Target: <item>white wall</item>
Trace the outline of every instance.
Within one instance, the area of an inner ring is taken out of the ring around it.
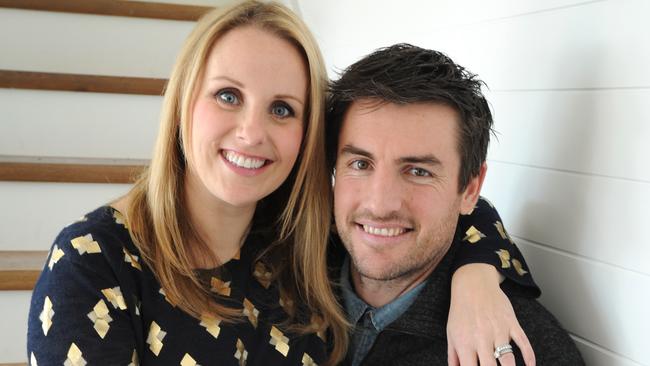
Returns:
[[[650,11],[650,2],[642,0],[581,1],[575,0],[497,0],[427,1],[403,0],[398,2],[363,0],[354,2],[339,0],[324,2],[303,0],[298,2],[303,16],[317,36],[329,65],[331,75],[376,48],[398,42],[406,42],[442,51],[480,76],[491,87],[487,96],[493,107],[498,138],[493,140],[489,155],[489,168],[484,193],[498,208],[510,232],[516,239],[543,291],[541,300],[559,319],[575,339],[588,365],[650,365],[647,331],[650,327],[650,264],[650,238],[645,227],[650,216],[650,172],[648,168],[650,129],[650,24],[646,19]]]

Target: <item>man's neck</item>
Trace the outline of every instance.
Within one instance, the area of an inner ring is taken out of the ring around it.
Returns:
[[[352,282],[357,296],[374,308],[379,308],[393,301],[427,279],[439,262],[439,260],[433,261],[425,267],[407,275],[391,280],[377,280],[366,277],[359,273],[352,262],[350,268]]]

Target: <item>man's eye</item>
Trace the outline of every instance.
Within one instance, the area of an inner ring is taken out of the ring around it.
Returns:
[[[229,90],[222,90],[224,91],[219,91],[217,94],[217,98],[222,102],[228,104],[236,105],[240,103],[238,96],[233,92]]]
[[[369,165],[368,162],[367,162],[363,160],[354,160],[351,165],[353,169],[358,170],[364,170],[368,169]]]
[[[421,168],[413,167],[408,170],[409,174],[410,174],[417,177],[428,177],[432,176],[432,174],[426,170]]]
[[[293,110],[288,105],[284,104],[277,104],[272,106],[271,111],[272,114],[280,118],[285,118],[293,116],[294,114]]]

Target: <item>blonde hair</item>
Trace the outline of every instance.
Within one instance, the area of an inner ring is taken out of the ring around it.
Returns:
[[[258,204],[256,217],[271,216],[267,229],[275,232],[275,239],[263,254],[278,275],[281,292],[295,303],[306,304],[309,311],[322,317],[324,326],[328,327],[334,342],[329,362],[336,363],[342,359],[346,351],[348,339],[348,327],[346,319],[333,293],[328,277],[326,258],[327,243],[331,220],[331,195],[325,157],[324,118],[324,104],[327,79],[323,60],[317,45],[306,25],[293,13],[281,4],[247,1],[240,4],[207,13],[198,23],[186,41],[178,57],[165,91],[159,132],[150,166],[128,194],[127,217],[133,239],[162,286],[169,301],[198,319],[204,314],[211,313],[226,321],[235,320],[242,312],[214,302],[194,271],[196,248],[190,249],[190,243],[201,246],[199,252],[211,254],[188,221],[184,201],[184,177],[187,162],[184,151],[189,151],[188,140],[193,99],[212,46],[227,32],[240,26],[253,26],[269,31],[293,44],[302,54],[308,67],[310,80],[301,153],[288,179],[273,193]],[[308,327],[296,326],[304,331],[311,331]],[[272,230],[274,225],[279,225],[280,230]]]

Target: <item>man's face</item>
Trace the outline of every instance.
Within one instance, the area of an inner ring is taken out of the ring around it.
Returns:
[[[360,100],[353,103],[345,116],[339,139],[335,178],[335,216],[338,232],[351,257],[359,275],[368,279],[384,281],[413,278],[436,266],[451,244],[459,213],[469,213],[477,200],[481,178],[474,178],[464,192],[458,193],[460,158],[457,147],[457,112],[446,105],[427,103],[400,105],[390,103],[381,105],[368,100]]]

